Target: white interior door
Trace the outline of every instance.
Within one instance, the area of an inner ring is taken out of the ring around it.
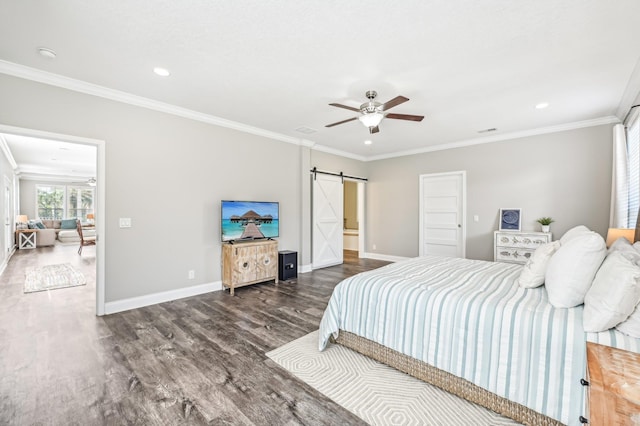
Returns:
[[[4,243],[5,257],[3,258],[7,259],[8,253],[12,251],[13,246],[13,242],[12,221],[13,221],[12,206],[11,199],[12,201],[12,194],[11,183],[5,175],[4,180],[5,191],[4,198],[4,233],[5,239]]]
[[[420,175],[420,222],[419,255],[423,256],[428,254],[455,257],[465,257],[466,177],[466,172],[456,172],[424,175]]]
[[[313,242],[312,261],[314,269],[335,265],[343,263],[343,185],[341,177],[317,173],[313,182],[313,229],[312,238]]]

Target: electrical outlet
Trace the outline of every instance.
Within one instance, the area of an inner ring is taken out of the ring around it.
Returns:
[[[473,218],[474,222],[479,222],[479,215],[474,215]]]
[[[376,250],[377,247],[376,244],[372,244],[372,249],[375,250]]]
[[[188,273],[188,279],[194,279],[195,277],[195,271],[193,270],[189,270]]]
[[[120,218],[119,221],[119,227],[122,228],[129,228],[132,226],[132,222],[131,218]]]

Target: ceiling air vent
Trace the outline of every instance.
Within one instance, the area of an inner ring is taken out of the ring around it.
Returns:
[[[317,132],[315,129],[304,126],[294,129],[297,131],[304,134],[311,134]]]
[[[497,128],[488,128],[490,129],[479,130],[478,133],[486,133],[493,132],[497,131]]]

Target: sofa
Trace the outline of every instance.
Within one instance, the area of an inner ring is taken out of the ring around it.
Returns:
[[[37,230],[37,237],[36,235],[37,246],[47,246],[54,245],[56,239],[62,243],[80,243],[80,238],[76,226],[76,219],[66,219],[62,220],[56,219],[43,219],[41,220],[33,220],[28,222],[28,227]],[[95,229],[83,230],[83,233],[86,237],[95,236]]]

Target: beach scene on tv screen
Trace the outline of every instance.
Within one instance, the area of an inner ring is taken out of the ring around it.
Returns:
[[[278,209],[278,203],[260,202],[223,202],[222,207],[222,239],[225,241],[239,239],[253,239],[278,237],[279,226]]]

